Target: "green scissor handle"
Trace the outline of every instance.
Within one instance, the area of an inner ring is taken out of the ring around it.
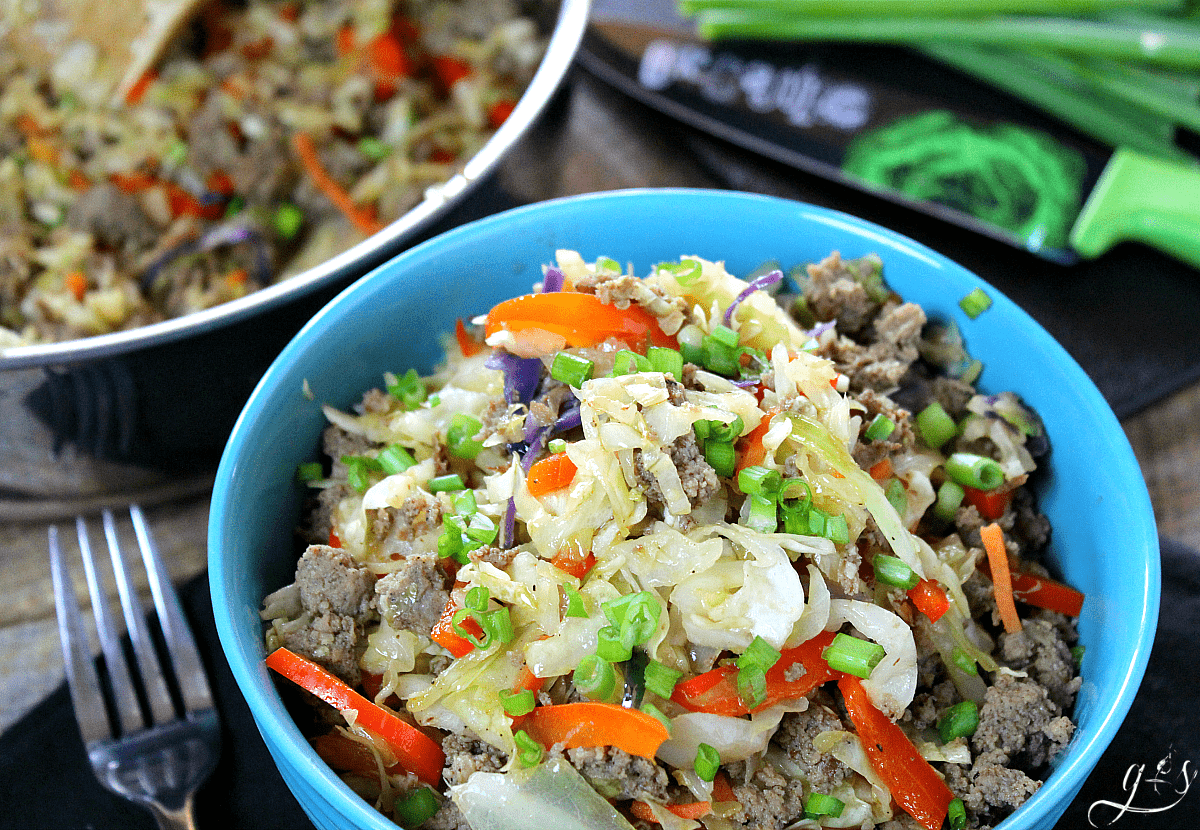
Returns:
[[[1112,156],[1087,200],[1070,234],[1071,247],[1084,258],[1097,257],[1119,241],[1139,241],[1200,268],[1200,167],[1179,162],[1151,157],[1127,148],[1120,148]]]

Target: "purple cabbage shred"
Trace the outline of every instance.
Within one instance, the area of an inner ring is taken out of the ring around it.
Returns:
[[[730,325],[734,313],[738,305],[755,292],[764,289],[781,281],[784,275],[781,270],[775,269],[765,275],[755,278],[734,300],[725,311],[723,321],[726,326]]]

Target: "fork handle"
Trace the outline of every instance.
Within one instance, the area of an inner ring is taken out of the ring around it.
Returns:
[[[188,796],[182,806],[176,809],[172,809],[153,803],[147,805],[153,814],[160,830],[196,830],[193,807],[193,798]]]

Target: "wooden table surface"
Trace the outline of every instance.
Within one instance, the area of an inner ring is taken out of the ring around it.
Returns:
[[[544,197],[627,187],[709,184],[680,154],[673,152],[669,138],[660,131],[628,129],[619,123],[625,116],[621,105],[586,81],[572,95],[557,129],[555,141],[560,153],[552,177],[521,175],[523,166],[536,166],[532,160],[546,151],[536,140],[509,167],[502,184],[522,202]],[[0,587],[0,731],[13,723],[62,681],[63,671],[55,620],[47,553],[47,530],[55,510],[47,508],[45,516],[25,521],[0,520],[0,558],[3,576]],[[1198,382],[1124,420],[1123,427],[1140,463],[1157,516],[1160,534],[1200,550],[1200,386]],[[202,486],[198,495],[169,499],[146,509],[173,580],[183,582],[206,568],[206,524],[210,498]],[[75,530],[69,516],[56,518],[72,544]],[[94,544],[103,544],[97,520]],[[133,549],[132,533],[125,533],[126,543]]]

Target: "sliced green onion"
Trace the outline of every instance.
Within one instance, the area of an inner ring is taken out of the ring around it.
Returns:
[[[567,443],[564,439],[558,438],[550,440],[547,445],[548,451],[552,454],[556,454],[565,451]]]
[[[740,415],[735,415],[734,420],[728,423],[716,420],[707,421],[707,439],[722,442],[733,442],[740,436],[744,428],[744,422]]]
[[[665,270],[672,274],[681,286],[685,286],[693,282],[702,275],[702,265],[696,260],[684,259],[677,263],[673,262],[667,262],[659,263],[655,266],[656,270]]]
[[[304,218],[303,212],[295,205],[288,203],[283,203],[277,207],[272,218],[272,225],[278,235],[286,239],[292,239],[297,235],[303,224]]]
[[[529,689],[524,689],[519,692],[501,689],[498,694],[502,707],[507,714],[515,717],[519,717],[532,712],[536,705],[536,697],[533,691]]]
[[[519,766],[527,768],[537,765],[542,759],[544,751],[543,747],[524,730],[518,730],[514,735],[516,750],[516,759]]]
[[[760,636],[756,636],[737,659],[736,663],[739,668],[752,665],[760,667],[764,672],[774,666],[782,657],[781,652]]]
[[[978,705],[972,700],[966,700],[952,706],[945,711],[937,726],[940,738],[944,744],[959,737],[968,737],[974,734],[979,724],[979,714]]]
[[[416,461],[406,448],[399,445],[394,444],[389,446],[379,453],[378,460],[384,472],[391,475],[403,472],[415,465]]]
[[[325,475],[322,463],[317,461],[303,463],[298,465],[296,471],[296,480],[302,483],[305,483],[322,480]]]
[[[462,564],[466,564],[467,558],[464,552],[460,533],[451,533],[448,527],[439,537],[437,543],[437,551],[439,558],[454,558]]]
[[[433,394],[428,396],[427,400],[430,408],[436,407],[440,405],[440,396],[436,394]]]
[[[177,167],[183,164],[186,160],[189,152],[187,143],[176,136],[168,146],[163,154],[162,160],[164,164],[169,167]]]
[[[474,515],[478,510],[477,501],[473,490],[465,490],[457,494],[453,497],[455,512],[460,516],[469,517]]]
[[[585,607],[582,596],[576,588],[568,584],[563,584],[562,587],[566,597],[567,605],[565,613],[565,617],[587,618],[588,614]]]
[[[574,672],[573,681],[576,688],[587,697],[597,700],[608,700],[614,692],[616,679],[616,673],[611,662],[598,654],[592,654],[584,657],[580,662]]]
[[[849,540],[849,532],[847,520],[844,515],[840,514],[827,517],[823,534],[825,537],[838,544],[846,544]]]
[[[380,161],[390,155],[392,151],[388,145],[379,139],[373,136],[364,136],[358,140],[357,147],[360,153],[371,161]]]
[[[480,615],[478,621],[485,633],[500,643],[505,644],[512,641],[515,634],[511,621],[511,616],[508,607],[503,606],[495,610]]]
[[[974,454],[960,452],[952,454],[945,463],[946,472],[950,479],[963,486],[987,491],[994,489],[1004,482],[1004,472],[997,462],[990,458]]]
[[[964,801],[960,798],[955,796],[949,803],[947,809],[947,819],[952,830],[963,830],[967,824],[967,818]]]
[[[844,802],[834,796],[814,791],[806,798],[804,809],[806,819],[813,820],[818,820],[823,816],[829,816],[835,818],[840,816],[845,806]]]
[[[738,474],[738,485],[742,492],[748,495],[758,495],[773,499],[778,496],[782,486],[782,476],[779,471],[769,469],[759,465],[754,465],[742,469]]]
[[[962,486],[951,480],[947,479],[939,486],[933,512],[936,518],[949,522],[954,520],[958,510],[962,503],[965,496]]]
[[[685,362],[692,363],[696,365],[704,365],[704,352],[703,343],[705,335],[699,327],[693,324],[688,324],[677,333],[676,339],[679,344],[681,355]]]
[[[916,418],[918,433],[927,446],[937,449],[954,437],[957,431],[957,426],[951,417],[937,401],[931,403],[920,412]]]
[[[1086,647],[1082,645],[1076,645],[1070,649],[1073,658],[1077,667],[1082,664],[1081,663],[1085,653]]]
[[[640,707],[641,711],[653,717],[661,723],[666,729],[669,735],[672,729],[670,720],[655,704],[648,702],[644,702]]]
[[[398,377],[390,375],[386,377],[387,381],[386,386],[388,393],[403,403],[406,409],[414,409],[427,399],[427,391],[423,382],[415,369],[410,369],[403,375]]]
[[[736,467],[736,452],[732,442],[708,440],[704,446],[704,456],[706,461],[720,477],[727,478],[734,474]]]
[[[556,353],[551,365],[550,374],[552,378],[577,388],[593,376],[594,366],[593,361],[565,351]]]
[[[456,457],[470,460],[475,459],[483,448],[483,443],[475,438],[483,428],[482,422],[476,418],[465,413],[456,413],[451,419],[447,429],[446,445],[448,452]]]
[[[951,654],[951,660],[956,668],[968,675],[978,675],[978,668],[976,660],[960,647],[955,647]]]
[[[873,568],[876,581],[890,586],[907,590],[916,586],[920,580],[919,575],[905,562],[899,558],[888,554],[877,554],[872,561]]]
[[[651,370],[672,376],[676,381],[681,380],[684,362],[682,354],[674,349],[652,346],[647,349],[647,357],[651,366]]]
[[[341,461],[347,466],[347,483],[359,493],[363,493],[371,486],[370,473],[379,469],[379,462],[374,458],[363,456],[348,456],[342,456]]]
[[[705,335],[703,342],[703,365],[712,372],[729,377],[739,376],[741,368],[740,359],[741,352],[736,345],[729,345],[713,335]]]
[[[778,527],[778,519],[777,502],[770,498],[756,494],[748,496],[748,509],[744,523],[746,527],[761,533],[774,533]]]
[[[239,195],[234,195],[227,204],[223,217],[227,219],[235,216],[245,208],[245,199]]]
[[[885,490],[885,498],[901,518],[906,514],[908,502],[907,495],[903,482],[897,478],[892,478]]]
[[[474,513],[464,531],[464,535],[469,539],[482,545],[488,545],[494,542],[498,534],[498,529],[494,521],[489,517],[481,513]]]
[[[422,786],[395,802],[394,809],[394,817],[398,824],[404,827],[417,827],[432,818],[440,809],[441,805],[430,787]]]
[[[864,436],[869,440],[880,440],[888,438],[894,431],[896,427],[895,422],[885,415],[880,412],[872,421],[864,432]]]
[[[683,673],[655,660],[649,660],[644,670],[644,684],[646,689],[666,699],[670,698],[676,685]]]
[[[490,600],[490,593],[489,589],[483,586],[475,586],[467,591],[464,598],[464,608],[471,611],[483,612],[487,610],[487,607]]]
[[[966,313],[969,318],[974,319],[991,307],[992,301],[989,295],[980,287],[977,287],[959,300],[959,306]]]
[[[451,618],[451,625],[454,633],[468,641],[481,650],[486,650],[493,642],[494,636],[488,629],[483,627],[481,620],[483,615],[476,611],[465,608],[456,611]],[[482,633],[477,636],[463,626],[463,622],[468,619],[473,619],[481,625]]]
[[[615,353],[612,375],[617,376],[651,371],[651,364],[647,357],[626,349],[622,349]]]
[[[611,663],[621,663],[629,660],[632,655],[632,645],[625,642],[621,635],[621,630],[612,625],[602,627],[597,633],[597,640],[596,655]]]
[[[808,535],[819,536],[825,536],[826,532],[826,525],[828,518],[828,514],[818,508],[812,507],[808,513]]]
[[[710,782],[714,780],[721,764],[720,754],[714,747],[701,741],[697,748],[697,752],[694,764],[694,770],[699,778],[705,781]]]
[[[766,700],[766,687],[765,670],[755,664],[744,667],[739,667],[736,678],[739,697],[749,709],[754,709],[761,705]]]
[[[722,324],[715,325],[710,334],[718,342],[731,348],[739,345],[739,337],[737,332],[731,328]]]
[[[833,670],[849,673],[864,679],[868,678],[874,668],[885,655],[885,649],[878,644],[839,632],[828,647],[822,652],[822,656]]]
[[[438,476],[431,478],[429,482],[429,489],[431,493],[448,492],[454,492],[466,489],[466,485],[458,474],[445,474],[447,475]]]
[[[623,269],[617,261],[607,256],[602,256],[597,259],[595,264],[597,271],[604,271],[620,275]]]

